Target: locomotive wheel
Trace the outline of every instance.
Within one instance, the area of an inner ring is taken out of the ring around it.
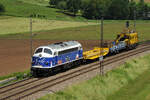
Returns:
[[[75,66],[81,65],[81,61],[79,60],[75,62]]]
[[[48,73],[49,75],[53,75],[53,70],[51,69],[49,69]]]
[[[32,72],[32,76],[34,77],[38,77],[37,73],[36,72]]]
[[[72,62],[70,63],[68,63],[63,66],[63,69],[68,69],[72,67],[73,66]]]

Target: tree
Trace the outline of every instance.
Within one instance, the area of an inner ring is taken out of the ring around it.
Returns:
[[[134,15],[136,10],[137,10],[136,7],[136,2],[133,0],[131,0],[129,3],[129,19],[134,19]]]
[[[109,8],[109,18],[114,19],[127,19],[129,16],[128,17],[129,13],[129,5],[128,7],[129,3],[129,0],[112,0],[112,2]]]
[[[66,2],[64,1],[60,1],[57,5],[58,10],[59,9],[66,10],[67,8]]]
[[[67,10],[74,13],[74,17],[76,14],[80,9],[81,4],[81,0],[67,0]]]
[[[0,5],[0,13],[5,11],[5,9],[3,5],[1,3]]]
[[[49,3],[51,5],[55,5],[56,6],[58,4],[59,0],[50,0]]]
[[[98,2],[97,1],[99,0],[90,0],[86,9],[85,7],[84,10],[83,16],[89,19],[97,19],[98,17],[99,15],[100,17],[98,10],[99,12],[98,7]]]
[[[145,5],[144,0],[139,0],[141,1],[137,4],[137,8],[138,16],[139,18],[143,18],[144,14]]]
[[[110,0],[91,0],[87,2],[84,2],[86,3],[81,5],[88,5],[84,8],[85,7],[81,7],[85,9],[81,9],[83,10],[83,16],[90,19],[100,19],[102,15],[105,16],[107,16],[108,8],[109,8]]]
[[[142,19],[148,18],[147,17],[149,10],[150,12],[150,7],[143,1],[145,0],[140,0],[140,1],[137,5],[137,10],[138,14],[137,12],[139,18]]]

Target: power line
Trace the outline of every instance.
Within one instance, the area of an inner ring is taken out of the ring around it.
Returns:
[[[103,19],[104,19],[102,15],[101,20],[101,26],[100,39],[100,74],[103,75],[104,75],[104,71],[103,62]],[[102,56],[101,57],[101,55],[102,55]]]
[[[32,35],[33,37],[32,30],[32,18],[30,18],[30,51],[31,61],[32,59],[32,52],[33,44]]]

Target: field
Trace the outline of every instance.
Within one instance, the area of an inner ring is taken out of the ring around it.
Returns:
[[[150,3],[150,0],[143,0],[146,2]]]
[[[41,6],[49,6],[49,0],[18,0],[26,3],[28,3],[33,4]]]
[[[49,2],[42,0],[0,0],[0,3],[4,5],[6,10],[3,14],[3,15],[8,16],[23,17],[29,17],[31,15],[36,14],[36,16],[45,16],[44,19],[60,20],[75,21],[75,20],[80,21],[84,19],[81,17],[76,17],[68,16],[60,12],[60,10],[53,8],[48,7],[47,4]],[[40,17],[38,18],[42,18],[44,17]]]
[[[29,18],[13,17],[7,16],[4,16],[0,17],[0,35],[5,34],[13,34],[20,33],[29,32],[30,26],[30,20]],[[57,29],[66,28],[73,27],[77,27],[90,25],[94,25],[97,23],[88,22],[84,23],[86,22],[82,22],[66,21],[51,20],[39,19],[35,19],[34,17],[33,22],[33,30],[34,32],[39,31],[48,30]]]
[[[50,22],[44,20],[40,21],[40,20],[38,21],[33,23],[33,30],[36,32],[32,32],[35,34],[34,39],[39,39],[58,40],[96,40],[100,39],[100,25],[92,25],[97,23],[91,23],[87,24],[87,22],[79,22],[81,23],[76,22],[72,22],[54,21],[55,22],[59,22],[58,24],[56,23],[51,23],[51,21],[48,21]],[[26,24],[20,25],[16,24],[16,26],[10,25],[10,30],[5,30],[3,29],[7,29],[7,24],[1,27],[5,27],[3,28],[0,27],[3,32],[4,30],[4,33],[14,33],[20,31],[21,34],[8,34],[6,35],[1,32],[0,38],[7,39],[29,39],[30,37],[30,36],[29,32],[22,33],[21,31],[24,30],[28,31],[29,29],[29,24],[27,23]],[[114,20],[110,21],[105,20],[107,21],[104,21],[104,39],[107,40],[113,40],[116,38],[116,34],[118,34],[124,30],[125,24],[126,21],[116,21]],[[150,29],[149,27],[150,25],[150,21],[137,21],[136,26],[137,24],[136,29],[139,34],[139,37],[140,41],[144,41],[149,39],[150,37],[149,33]],[[67,28],[61,28],[64,27],[73,27],[73,25],[75,26],[79,26],[81,27]],[[131,26],[133,29],[133,21],[131,21]],[[39,24],[34,24],[36,23],[41,23]],[[85,25],[90,25],[88,26],[83,26]],[[20,21],[17,22],[20,23]],[[52,29],[54,30],[49,30]],[[42,31],[37,31],[40,30]],[[21,18],[20,20],[22,20]],[[13,25],[13,22],[12,23]],[[64,24],[65,23],[67,24]],[[19,29],[16,29],[17,28]]]
[[[120,67],[109,72],[104,76],[100,76],[98,75],[95,77],[89,80],[69,87],[64,90],[57,92],[54,94],[50,94],[43,97],[37,100],[40,100],[84,100],[148,100],[150,99],[149,96],[150,82],[149,78],[150,80],[149,74],[150,76],[150,65],[149,58],[150,60],[150,55],[148,55],[146,56],[137,58],[133,60],[128,61],[123,65],[120,66]]]
[[[143,0],[147,3],[150,3],[150,0]],[[134,0],[138,2],[141,0]]]

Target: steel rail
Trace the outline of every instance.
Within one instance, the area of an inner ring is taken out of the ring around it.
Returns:
[[[0,94],[4,93],[11,90],[25,85],[30,84],[37,81],[41,80],[42,78],[41,79],[35,78],[30,78],[16,82],[12,84],[10,84],[6,86],[0,88]]]

